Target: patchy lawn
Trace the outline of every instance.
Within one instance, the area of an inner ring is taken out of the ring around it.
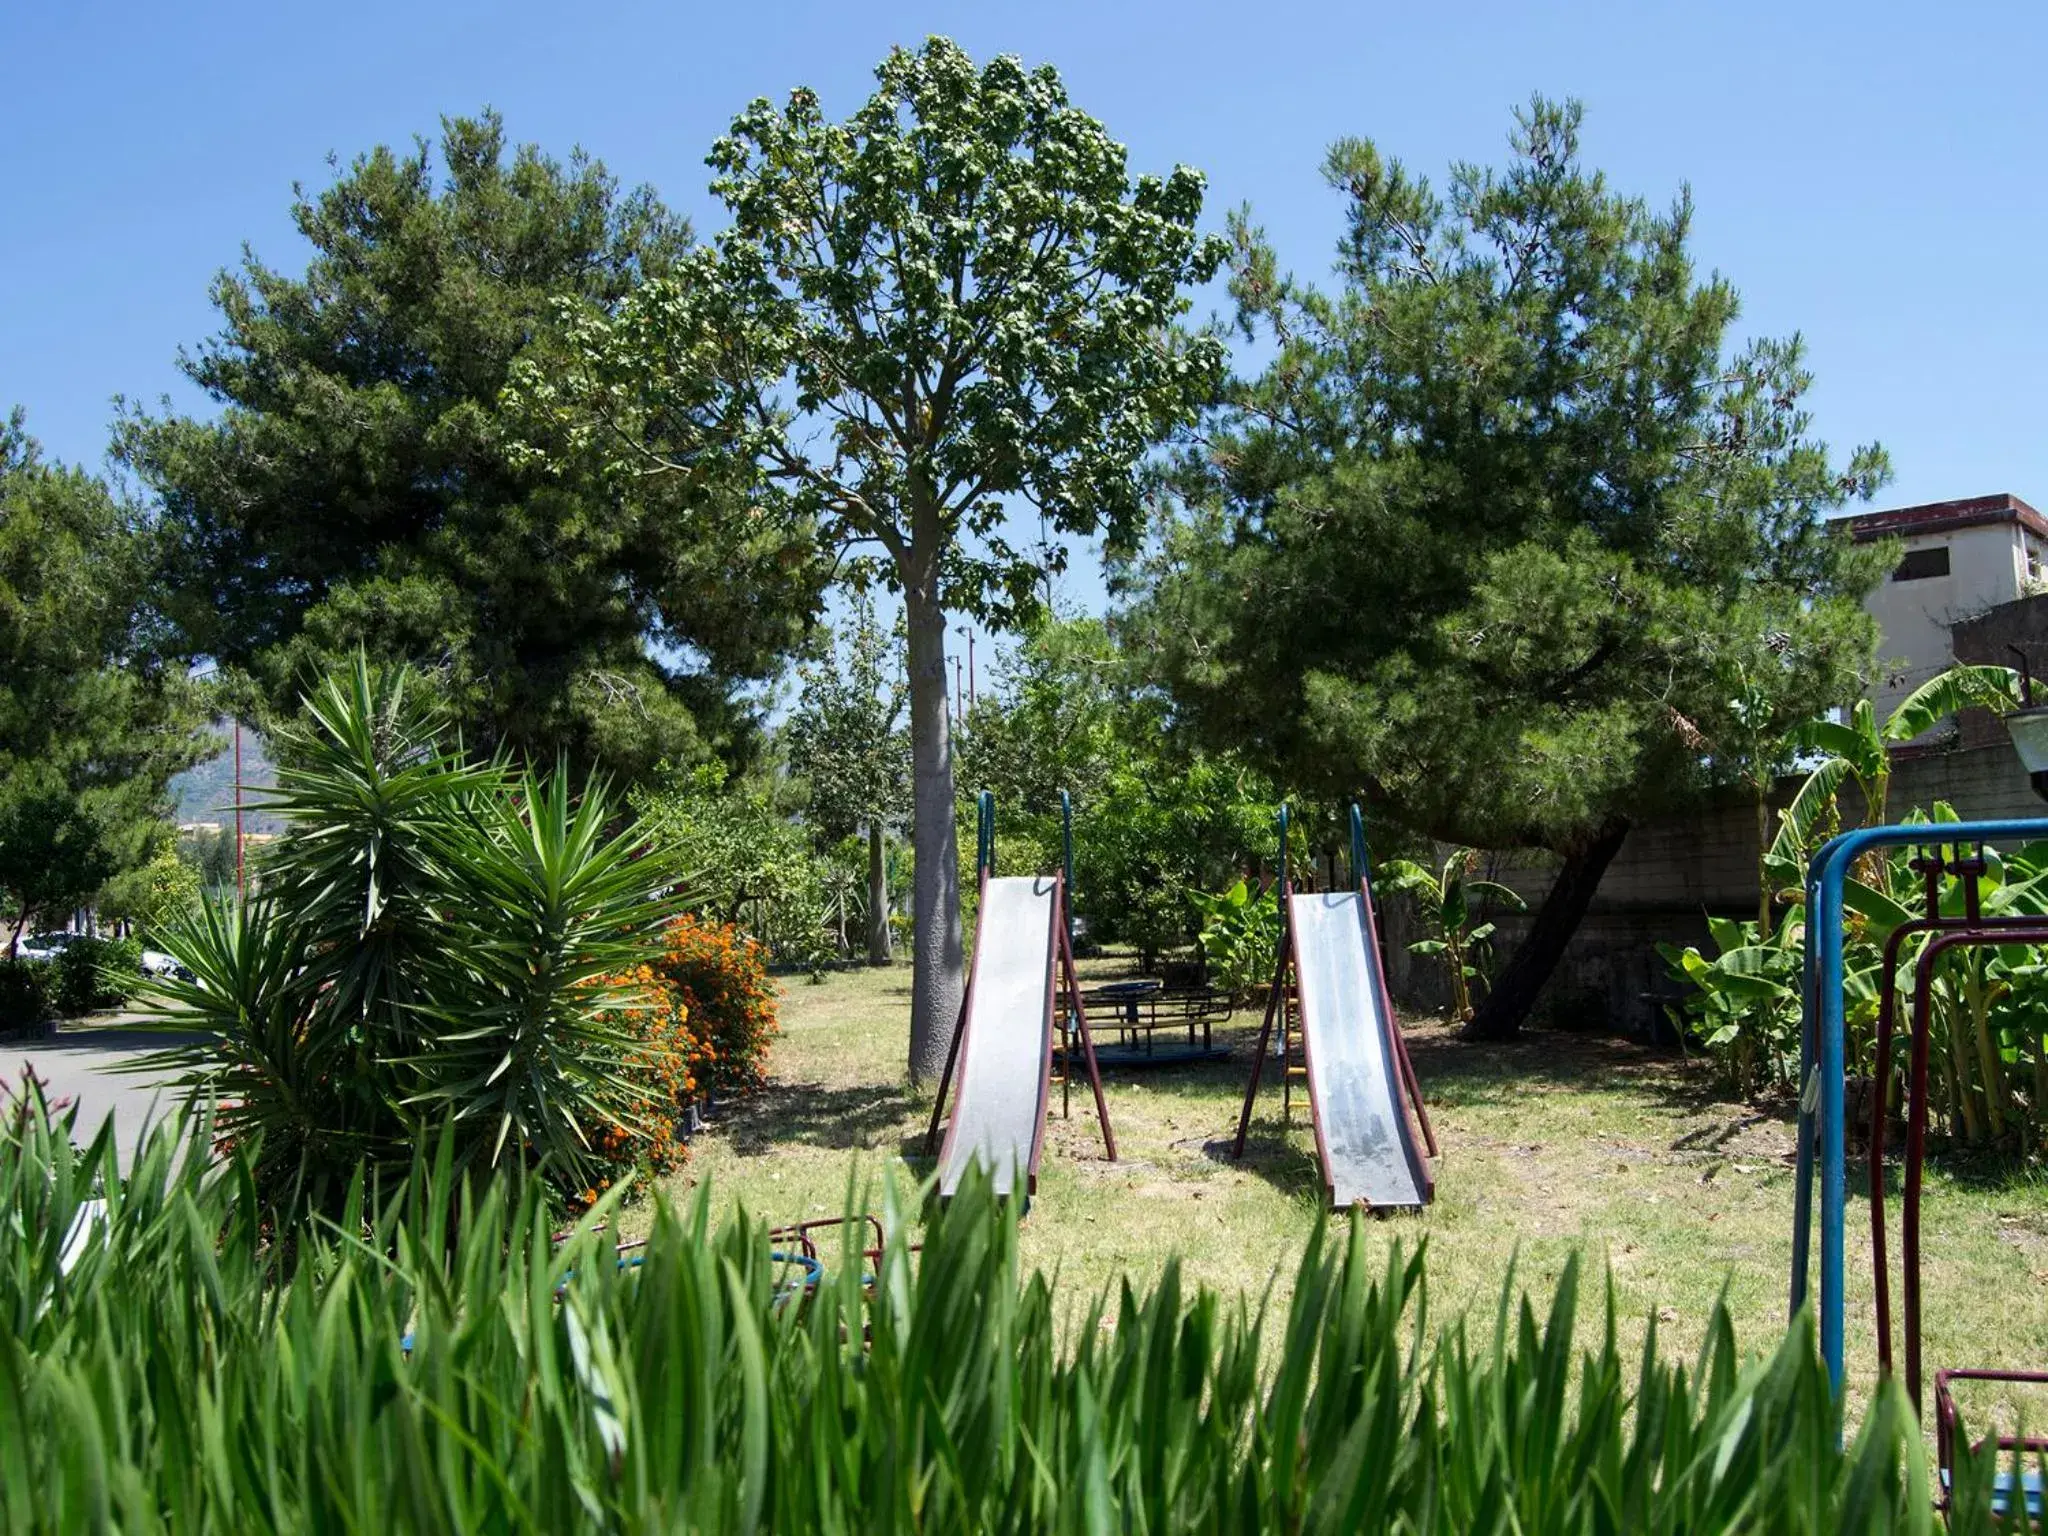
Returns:
[[[1610,1038],[1543,1032],[1507,1047],[1466,1045],[1437,1021],[1411,1021],[1407,1036],[1441,1146],[1436,1202],[1425,1214],[1368,1222],[1374,1242],[1428,1242],[1432,1309],[1441,1315],[1476,1304],[1488,1317],[1511,1264],[1532,1282],[1548,1281],[1574,1250],[1611,1274],[1625,1338],[1637,1342],[1652,1314],[1668,1347],[1695,1349],[1716,1295],[1725,1294],[1745,1345],[1761,1348],[1784,1325],[1792,1196],[1790,1115],[1723,1100],[1699,1065]],[[1075,1084],[1072,1119],[1059,1119],[1057,1084],[1036,1201],[1022,1228],[1023,1253],[1082,1303],[1124,1274],[1152,1275],[1176,1252],[1189,1276],[1227,1293],[1283,1295],[1322,1201],[1312,1136],[1298,1082],[1291,1125],[1282,1126],[1278,1075],[1268,1070],[1242,1165],[1227,1158],[1259,1019],[1256,1011],[1236,1015],[1217,1035],[1238,1047],[1228,1062],[1104,1073],[1121,1161],[1105,1160],[1085,1082]],[[904,1081],[910,973],[902,967],[787,982],[768,1088],[720,1108],[670,1192],[709,1180],[717,1193],[774,1222],[841,1212],[851,1180],[874,1182],[900,1157],[919,1158],[931,1101]],[[1951,1365],[2048,1366],[2048,1188],[2038,1178],[1935,1167],[1930,1173],[1925,1219],[1927,1371]],[[1875,1379],[1867,1207],[1858,1197],[1849,1209],[1849,1344],[1856,1397]],[[2020,1405],[1991,1392],[1965,1407],[2000,1404],[2037,1425],[2048,1417],[2048,1394]],[[1083,967],[1106,977],[1114,961]]]

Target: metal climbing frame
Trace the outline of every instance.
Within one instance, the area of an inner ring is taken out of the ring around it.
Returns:
[[[1900,1241],[1903,1308],[1900,1331],[1906,1388],[1917,1412],[1923,1406],[1920,1225],[1929,1106],[1932,987],[1940,959],[1951,950],[2017,945],[2048,946],[2048,917],[1984,915],[1978,882],[1989,866],[1984,849],[1992,841],[2048,839],[2048,820],[2009,820],[1867,828],[1831,839],[1815,856],[1806,879],[1807,924],[1802,1005],[1801,1085],[1790,1302],[1795,1313],[1808,1297],[1816,1162],[1821,1186],[1821,1269],[1818,1308],[1823,1358],[1838,1392],[1844,1380],[1845,1080],[1843,919],[1847,873],[1861,854],[1901,845],[1916,850],[1910,866],[1922,881],[1924,915],[1898,924],[1887,938],[1881,959],[1870,1113],[1868,1176],[1877,1352],[1882,1371],[1895,1367],[1883,1159],[1901,959],[1909,941],[1925,938],[1913,967],[1912,1005],[1908,1021],[1906,1132]],[[1937,1443],[1943,1504],[1948,1501],[1958,1417],[1949,1383],[1960,1379],[2048,1385],[2048,1373],[1973,1369],[1941,1371],[1936,1376]],[[1943,914],[1940,887],[1949,875],[1961,881],[1961,913]],[[2000,1450],[2042,1451],[2048,1443],[2028,1437],[1999,1436]],[[2039,1488],[2030,1486],[2023,1494],[2038,1515]],[[2011,1499],[2015,1489],[2002,1478],[2001,1497]]]

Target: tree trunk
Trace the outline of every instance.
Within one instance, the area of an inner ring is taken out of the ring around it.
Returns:
[[[1609,863],[1621,847],[1630,824],[1619,819],[1597,833],[1589,843],[1566,856],[1527,933],[1476,1012],[1466,1032],[1472,1039],[1501,1040],[1514,1038],[1531,1011],[1542,988],[1553,973],[1584,916]]]
[[[934,1081],[943,1070],[963,989],[963,949],[960,921],[954,787],[945,668],[945,615],[938,601],[936,559],[930,559],[921,579],[904,583],[911,697],[914,880],[912,1009],[909,1069],[913,1082]]]
[[[868,831],[868,930],[867,937],[868,963],[873,966],[885,966],[890,962],[891,953],[884,837],[884,831],[880,819],[870,819]]]

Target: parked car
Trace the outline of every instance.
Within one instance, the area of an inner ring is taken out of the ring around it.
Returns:
[[[67,932],[45,932],[24,938],[16,948],[17,958],[45,961],[55,960],[63,949],[77,939],[79,935]]]
[[[195,980],[192,972],[173,957],[165,953],[146,948],[141,952],[140,967],[145,975],[172,978],[185,981]]]

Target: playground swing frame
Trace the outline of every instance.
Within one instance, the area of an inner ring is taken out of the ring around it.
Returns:
[[[1067,902],[1072,880],[1072,810],[1070,794],[1060,791],[1064,866],[1053,877],[1052,921],[1056,944],[1054,985],[1049,989],[1045,1025],[1049,1039],[1039,1086],[1037,1120],[1026,1172],[1026,1194],[1035,1195],[1043,1146],[1043,1131],[1050,1107],[1050,1079],[1055,1056],[1059,1057],[1063,1119],[1071,1118],[1072,1041],[1079,1036],[1108,1162],[1118,1162],[1117,1148],[1073,955],[1071,911]],[[950,1146],[955,1124],[944,1113],[969,1029],[975,970],[971,966],[924,1140],[925,1156],[944,1155],[938,1138],[942,1121],[946,1128],[946,1146]],[[995,873],[995,810],[993,793],[983,789],[977,796],[977,885],[981,911],[985,910],[988,883]],[[1061,1030],[1058,1017],[1063,992],[1073,1028]]]
[[[1881,1372],[1891,1373],[1894,1361],[1889,1252],[1885,1215],[1884,1150],[1902,952],[1908,941],[1927,936],[1913,967],[1912,1007],[1907,1024],[1907,1104],[1900,1243],[1902,1307],[1900,1334],[1907,1392],[1917,1414],[1923,1411],[1920,1228],[1929,1101],[1933,982],[1940,959],[1954,949],[2048,946],[2048,916],[1984,916],[1978,879],[1989,869],[1985,848],[1993,839],[2035,842],[2048,837],[2048,820],[2008,820],[1973,823],[1893,825],[1841,834],[1822,846],[1809,867],[1805,885],[1807,932],[1802,979],[1801,1083],[1790,1300],[1795,1315],[1808,1298],[1815,1174],[1819,1173],[1821,1270],[1818,1305],[1821,1352],[1836,1392],[1844,1389],[1844,1232],[1846,1208],[1844,957],[1843,928],[1847,871],[1859,855],[1878,848],[1917,848],[1911,867],[1922,879],[1925,913],[1898,925],[1887,938],[1880,963],[1870,1114],[1868,1172],[1876,1342]],[[2048,1372],[2013,1369],[1952,1369],[1937,1371],[1934,1383],[1940,1508],[1949,1503],[1959,1420],[1951,1382],[1996,1381],[2029,1386],[2048,1385]],[[1984,1442],[2014,1453],[2048,1451],[2048,1442],[2033,1436],[1993,1435]],[[1963,913],[1949,916],[1940,911],[1940,881],[1949,874],[1962,880]],[[2021,1497],[2039,1515],[2039,1486],[1999,1476],[1999,1498]]]
[[[1284,803],[1278,812],[1279,866],[1275,889],[1280,924],[1275,971],[1255,1049],[1250,1076],[1231,1153],[1233,1160],[1242,1159],[1276,1019],[1281,1029],[1282,1126],[1291,1120],[1291,1085],[1297,1071],[1289,1059],[1298,1008],[1297,981],[1298,964],[1290,915],[1290,899],[1294,895],[1288,851],[1290,811]],[[1393,1059],[1400,1078],[1407,1112],[1412,1113],[1431,1161],[1441,1156],[1403,1034],[1388,1007],[1387,1014]],[[1361,809],[1355,802],[1350,808],[1350,881],[1359,897],[1367,942],[1377,949],[1381,941],[1368,878],[1370,865]],[[1301,1035],[1304,1064],[1298,1071],[1309,1083],[1310,1114],[1320,1160],[1327,1166],[1328,1150],[1313,1087],[1311,1048],[1305,1030]]]

